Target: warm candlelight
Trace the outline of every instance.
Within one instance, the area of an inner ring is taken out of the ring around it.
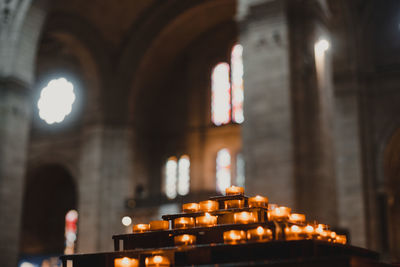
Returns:
[[[195,221],[193,217],[182,217],[174,219],[174,227],[175,229],[190,228],[194,227],[195,223]]]
[[[158,221],[151,221],[150,224],[150,230],[154,231],[159,230],[168,230],[169,228],[169,221],[165,221],[162,220]]]
[[[268,198],[266,197],[260,196],[258,195],[254,197],[250,197],[248,200],[248,203],[249,207],[267,207],[268,205]]]
[[[225,231],[223,235],[224,241],[224,243],[233,244],[234,244],[246,241],[246,235],[245,231],[241,230],[231,230],[229,231]]]
[[[148,267],[165,267],[170,266],[170,262],[168,258],[164,256],[158,255],[154,255],[156,256],[148,257],[145,260],[145,266]]]
[[[225,207],[225,209],[238,208],[243,208],[244,206],[244,200],[240,199],[235,199],[237,200],[228,200],[224,201]]]
[[[217,201],[210,200],[206,200],[208,201],[203,201],[199,202],[199,209],[202,211],[209,212],[213,211],[218,210],[219,206]]]
[[[199,204],[197,203],[185,203],[187,204],[183,204],[182,207],[183,212],[187,213],[191,213],[198,212],[199,210]]]
[[[303,230],[307,237],[308,238],[312,238],[315,232],[314,229],[314,227],[310,225],[306,225],[308,226],[305,226]]]
[[[115,258],[114,261],[114,267],[137,267],[139,266],[139,262],[138,260],[133,258],[124,257],[122,258]]]
[[[246,211],[242,212],[234,213],[234,222],[237,223],[242,224],[255,223],[257,220],[257,218],[253,212],[247,212]]]
[[[288,219],[290,212],[291,214],[291,209],[287,207],[280,206],[270,211],[269,212],[269,219],[272,220],[282,221]]]
[[[209,227],[213,226],[217,224],[217,216],[213,216],[206,212],[204,216],[200,216],[196,218],[196,226],[201,227]]]
[[[134,225],[133,226],[133,232],[136,233],[140,233],[145,232],[150,230],[150,225],[148,224],[136,224]]]
[[[346,235],[337,235],[334,242],[337,243],[345,245],[347,243],[347,239]]]
[[[285,230],[286,240],[299,240],[303,239],[302,235],[303,231],[302,227],[297,225],[293,225],[289,228],[290,227],[286,227]]]
[[[271,230],[266,228],[264,228],[261,226],[258,227],[254,229],[251,229],[247,231],[247,239],[253,241],[268,241],[273,239],[273,234]]]
[[[235,186],[231,186],[227,188],[226,189],[226,195],[236,195],[238,194],[243,195],[244,193],[244,188],[242,187]]]
[[[297,224],[305,223],[306,221],[306,216],[303,214],[293,213],[289,215],[289,221],[293,223],[299,223]]]
[[[194,235],[182,234],[184,235],[179,235],[174,237],[175,246],[176,245],[178,246],[183,245],[191,245],[196,243],[196,236]]]

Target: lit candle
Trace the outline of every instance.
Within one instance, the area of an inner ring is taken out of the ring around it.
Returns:
[[[158,255],[154,255],[156,256],[148,257],[145,260],[145,266],[148,267],[165,267],[170,266],[170,262],[168,258],[164,256]]]
[[[237,223],[242,224],[255,223],[257,220],[257,218],[253,212],[247,212],[246,211],[242,212],[234,213],[234,222]]]
[[[273,239],[273,234],[271,230],[266,228],[264,228],[261,226],[258,227],[254,229],[251,229],[247,231],[247,239],[253,241],[268,241]]]
[[[187,204],[183,204],[182,207],[183,212],[188,213],[198,212],[199,210],[199,204],[197,203],[185,203]]]
[[[232,186],[227,188],[226,189],[226,195],[236,195],[238,194],[243,195],[244,193],[244,188],[242,187]]]
[[[169,228],[169,223],[170,222],[161,220],[159,221],[151,221],[150,224],[150,230],[154,231],[159,230],[168,230]]]
[[[213,216],[206,212],[204,216],[200,216],[196,218],[196,226],[201,227],[209,227],[213,226],[217,224],[217,216]]]
[[[260,196],[258,195],[254,197],[250,197],[248,200],[248,203],[249,207],[267,207],[268,205],[268,198],[266,197]]]
[[[304,214],[293,213],[289,215],[289,221],[293,223],[297,223],[299,224],[304,223],[306,222],[306,218]]]
[[[133,232],[136,233],[140,233],[145,232],[150,230],[150,225],[148,224],[136,224],[134,225],[133,226]]]
[[[292,225],[289,229],[289,227],[286,227],[285,230],[286,240],[299,240],[303,239],[301,235],[301,234],[303,231],[301,226],[296,225]]]
[[[122,258],[115,258],[114,261],[114,267],[137,267],[139,266],[139,262],[138,260],[133,258],[124,257]]]
[[[268,204],[268,209],[267,216],[269,221],[273,220],[271,218],[271,211],[277,208],[279,206],[276,204]]]
[[[203,201],[199,202],[199,209],[202,211],[209,212],[213,211],[218,210],[218,202],[216,201],[210,200],[206,200],[208,201]]]
[[[335,241],[337,243],[345,245],[347,243],[347,239],[346,235],[337,235]]]
[[[232,230],[228,231],[225,231],[223,235],[224,243],[233,244],[244,242],[246,239],[246,235],[245,231],[241,230]]]
[[[244,200],[238,199],[236,200],[228,200],[224,201],[225,207],[225,209],[238,208],[243,208],[244,206]]]
[[[281,206],[282,207],[278,207],[270,211],[269,212],[269,218],[272,220],[282,221],[288,219],[290,212],[291,214],[291,210],[290,208]]]
[[[195,223],[195,221],[193,217],[182,217],[174,219],[174,227],[175,229],[190,228],[194,227]]]
[[[303,230],[306,235],[308,239],[311,239],[313,236],[315,232],[314,229],[314,227],[310,225],[306,225],[308,226],[305,226]]]
[[[175,246],[176,245],[178,246],[183,245],[191,245],[196,243],[196,236],[194,235],[182,234],[184,235],[179,235],[174,237]]]

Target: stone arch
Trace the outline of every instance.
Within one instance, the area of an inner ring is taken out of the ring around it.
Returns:
[[[68,211],[77,208],[77,188],[73,178],[69,171],[63,166],[59,164],[45,164],[28,171],[26,180],[22,220],[20,242],[20,255],[41,256],[62,254],[64,249],[64,242],[65,216]]]

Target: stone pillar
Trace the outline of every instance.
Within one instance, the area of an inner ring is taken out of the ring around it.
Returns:
[[[29,93],[26,85],[20,84],[16,81],[8,79],[0,79],[0,204],[0,265],[6,267],[16,267],[19,250],[19,238],[23,198],[25,169],[28,137],[29,135],[31,108]]]
[[[335,160],[333,137],[333,96],[330,51],[316,48],[315,44],[322,39],[329,41],[330,36],[323,22],[327,17],[318,5],[318,1],[302,0],[298,1],[287,1],[290,24],[291,80],[292,84],[293,128],[295,147],[295,158],[296,200],[298,209],[305,213],[311,218],[336,227],[338,214],[336,191]]]
[[[246,193],[251,194],[266,194],[272,203],[294,206],[294,198],[295,192],[293,176],[293,149],[290,76],[290,65],[288,21],[286,11],[286,1],[256,0],[240,0],[238,8],[239,12],[237,18],[239,22],[240,32],[239,42],[243,45],[244,75],[244,86],[245,90],[244,105],[245,120],[242,125],[243,151],[246,164]]]
[[[134,189],[132,173],[132,167],[133,163],[132,154],[132,131],[126,127],[92,126],[87,126],[83,133],[79,185],[79,205],[78,252],[85,252],[108,251],[113,249],[112,235],[126,232],[120,221],[125,211],[125,203],[128,198],[132,198]]]

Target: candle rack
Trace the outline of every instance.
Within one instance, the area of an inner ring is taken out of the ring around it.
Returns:
[[[368,261],[372,262],[370,266],[382,266],[377,263],[378,254],[367,250],[345,245],[346,237],[336,238],[336,233],[329,231],[325,227],[315,228],[305,222],[305,216],[296,216],[304,220],[293,222],[289,220],[288,208],[282,207],[283,214],[277,211],[272,215],[266,202],[265,206],[249,207],[248,197],[243,194],[219,196],[209,198],[211,210],[207,211],[186,212],[163,215],[162,219],[168,223],[170,229],[158,230],[149,230],[113,236],[114,246],[114,252],[105,253],[61,256],[63,267],[119,267],[119,262],[123,262],[123,256],[133,260],[131,265],[123,267],[171,266],[204,265],[231,263],[235,263],[235,266],[247,266],[251,262],[264,266],[271,261],[275,262],[284,261],[289,259],[293,262],[300,260],[311,260],[307,266],[327,266],[326,262],[319,265],[312,265],[316,258],[326,257],[332,257],[332,263],[336,256],[348,257],[348,266],[357,263],[357,259],[362,259],[364,263]],[[183,218],[192,218],[190,222],[196,222],[196,218],[208,217],[213,222],[207,225],[207,218],[200,225],[193,223],[182,226],[188,228],[177,228],[175,224],[176,219]],[[296,266],[286,262],[284,266]],[[215,202],[219,204],[215,210]],[[216,224],[214,218],[217,218]]]

